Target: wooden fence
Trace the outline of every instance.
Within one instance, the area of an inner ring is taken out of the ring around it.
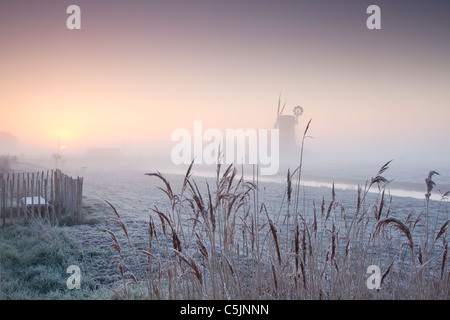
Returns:
[[[13,221],[17,219],[34,217],[47,219],[55,223],[62,215],[71,215],[79,222],[82,216],[82,201],[83,179],[82,177],[73,178],[63,173],[59,170],[49,170],[40,172],[28,173],[16,173],[0,174],[0,214],[3,226],[8,221]]]

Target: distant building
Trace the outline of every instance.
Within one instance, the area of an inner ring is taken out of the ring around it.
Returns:
[[[283,115],[284,107],[280,110],[280,104],[278,105],[277,118],[274,127],[275,128],[279,129],[279,141],[280,163],[282,167],[289,167],[294,168],[298,165],[299,161],[300,151],[300,147],[298,143],[298,121],[299,117],[303,112],[303,108],[297,105],[293,110],[293,115]]]
[[[279,134],[280,145],[279,143],[280,151],[280,158],[281,162],[287,163],[291,162],[292,158],[296,158],[298,147],[296,143],[296,124],[297,122],[294,115],[280,115],[278,118]]]

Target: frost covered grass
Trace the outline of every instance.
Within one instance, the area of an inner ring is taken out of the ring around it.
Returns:
[[[288,174],[283,200],[279,209],[271,209],[261,200],[257,181],[245,182],[232,166],[221,172],[219,166],[214,184],[206,182],[206,190],[202,190],[187,171],[181,191],[176,193],[167,179],[160,173],[149,174],[163,183],[161,190],[167,198],[167,208],[154,207],[147,223],[147,246],[136,246],[118,211],[111,205],[116,215],[115,221],[127,241],[118,241],[117,232],[107,231],[113,241],[111,247],[116,253],[114,260],[123,281],[115,293],[121,298],[175,299],[449,299],[449,275],[447,259],[447,232],[449,220],[426,232],[425,216],[427,212],[426,207],[419,213],[412,212],[404,219],[397,218],[384,188],[388,182],[382,175],[388,168],[388,163],[355,195],[356,206],[349,211],[339,202],[333,188],[329,200],[313,201],[311,212],[306,212],[300,196],[295,190],[294,175]],[[372,265],[380,266],[380,289],[370,290],[367,286],[368,277],[367,268]],[[380,188],[374,203],[367,201],[370,188]],[[124,254],[128,247],[128,260]],[[446,215],[443,210],[436,215]]]
[[[447,261],[448,240],[447,236],[449,223],[444,196],[438,210],[432,213],[436,215],[434,226],[428,223],[432,220],[429,200],[420,211],[412,210],[406,217],[398,215],[386,190],[389,182],[384,176],[391,162],[384,164],[376,175],[356,191],[354,206],[346,207],[337,197],[333,186],[329,198],[315,199],[309,205],[302,194],[301,181],[302,159],[295,172],[288,171],[283,197],[276,204],[266,203],[256,173],[251,181],[246,181],[234,166],[223,168],[218,164],[215,179],[198,184],[192,176],[192,163],[186,173],[180,190],[174,190],[169,180],[160,173],[149,173],[150,178],[160,180],[160,192],[166,199],[166,206],[153,206],[146,227],[146,245],[137,244],[117,209],[109,203],[116,216],[113,222],[125,237],[120,240],[118,231],[105,230],[112,240],[110,248],[116,253],[112,260],[122,280],[115,291],[116,297],[124,299],[138,298],[151,299],[449,299],[450,275]],[[378,287],[373,289],[368,288],[368,267],[374,265],[380,268]],[[431,192],[433,184],[431,174],[427,181],[427,195]],[[376,187],[378,192],[374,197],[372,192]]]
[[[257,174],[247,182],[235,167],[218,167],[214,178],[195,178],[192,166],[181,179],[172,176],[168,179],[161,173],[152,173],[141,182],[149,181],[152,201],[146,198],[131,207],[122,200],[134,196],[144,187],[140,184],[122,196],[117,208],[113,199],[109,204],[88,198],[84,208],[86,220],[81,223],[51,226],[41,222],[8,224],[0,230],[1,279],[2,299],[265,299],[449,299],[448,239],[448,194],[443,194],[441,202],[423,200],[410,203],[408,199],[391,197],[388,191],[389,182],[385,177],[389,162],[364,186],[355,191],[345,191],[332,188],[320,195],[324,189],[302,187],[300,171],[287,172],[285,184],[260,183]],[[66,268],[73,264],[79,265],[82,272],[82,290],[68,290]],[[367,268],[372,265],[380,266],[380,289],[367,289]],[[155,193],[155,183],[161,187]],[[112,215],[114,219],[104,221]]]
[[[102,297],[107,292],[100,289],[94,280],[88,276],[82,278],[83,285],[81,290],[68,290],[66,283],[69,276],[66,272],[68,266],[75,265],[85,268],[84,257],[85,252],[61,229],[44,221],[34,221],[32,222],[20,222],[12,224],[8,224],[0,229],[0,298],[7,300],[17,300],[46,299],[50,300],[73,299],[93,299]]]

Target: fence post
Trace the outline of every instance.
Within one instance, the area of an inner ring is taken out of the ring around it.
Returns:
[[[14,187],[14,173],[11,181],[10,179],[10,182],[10,214],[10,221],[14,220],[13,219],[13,205]]]
[[[1,198],[0,205],[0,209],[2,217],[2,225],[5,226],[6,220],[6,216],[5,212],[6,208],[5,201],[5,186],[4,175],[0,173],[0,177],[1,181],[0,180],[1,186],[0,193]]]
[[[44,184],[44,193],[45,207],[44,211],[45,217],[49,219],[49,221],[51,220],[49,214],[48,206],[47,191],[48,183],[48,179],[45,179]]]
[[[17,181],[17,185],[16,202],[17,207],[16,211],[17,215],[17,219],[20,219],[20,174],[18,174]]]
[[[28,173],[0,173],[0,221],[4,226],[8,220],[13,221],[22,217],[22,210],[24,218],[34,217],[48,219],[54,222],[63,213],[73,216],[78,222],[82,220],[82,201],[83,181],[82,177],[73,178],[63,173],[59,170],[53,171],[45,171]],[[31,198],[29,202],[27,207],[27,198]],[[26,203],[21,202],[22,197]],[[47,205],[52,204],[51,208]]]
[[[8,201],[9,197],[8,193],[10,186],[10,175],[8,172],[7,175],[5,187],[5,211],[4,215],[6,220],[6,206],[8,205]],[[10,217],[11,215],[11,210],[10,212]]]
[[[57,168],[54,173],[54,185],[55,189],[54,194],[54,199],[55,209],[57,205],[57,212],[55,212],[55,214],[59,219],[60,215],[60,211],[61,207],[59,201],[60,180],[59,170]]]
[[[10,197],[11,195],[10,202],[10,219],[12,222],[13,218],[13,202],[15,185],[14,182],[15,177],[15,173],[12,173],[12,176],[10,182]]]
[[[38,211],[38,218],[40,219],[42,216],[41,196],[41,181],[39,179],[39,173],[37,176],[38,180],[37,181],[37,189]]]
[[[5,201],[5,197],[4,193],[5,191],[3,180],[2,178],[2,187],[0,191],[1,191],[1,206],[0,204],[1,209],[2,221],[2,225],[5,226],[6,221],[5,208],[4,199]]]
[[[23,176],[23,190],[22,190],[24,197],[25,201],[26,201],[27,195],[27,189],[28,191],[25,178],[25,173]],[[25,220],[27,217],[27,209],[25,205],[23,209],[24,216]]]
[[[82,203],[83,185],[83,177],[78,177],[77,180],[77,185],[78,183],[77,190],[77,214],[79,218],[80,221],[82,217]]]
[[[34,202],[34,196],[35,192],[34,187],[35,186],[34,173],[32,173],[31,188],[31,192],[32,208],[32,217],[34,217],[34,209],[35,211]]]

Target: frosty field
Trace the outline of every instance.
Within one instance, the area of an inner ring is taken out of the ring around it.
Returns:
[[[221,167],[218,180],[215,172],[196,171],[195,165],[189,176],[162,173],[160,177],[146,175],[150,170],[119,167],[108,169],[84,169],[83,223],[65,222],[55,228],[66,235],[79,252],[72,264],[80,264],[84,286],[89,288],[88,292],[70,292],[59,279],[49,291],[36,294],[36,298],[77,299],[224,299],[387,299],[433,298],[444,299],[449,298],[447,251],[448,202],[445,197],[440,200],[430,200],[428,207],[425,198],[389,196],[389,185],[374,183],[366,194],[364,184],[360,191],[346,184],[332,184],[300,181],[298,192],[296,174],[289,181],[283,175],[272,180],[246,174],[242,182],[239,171]],[[379,290],[369,290],[367,268],[373,265],[380,266],[382,283]],[[395,221],[380,222],[391,217],[396,218],[410,230],[413,242]],[[3,296],[8,299],[17,299],[9,284],[3,287]],[[425,211],[428,215],[429,244],[425,235]]]
[[[206,215],[200,223],[202,227],[196,240],[194,236],[196,221],[200,221],[202,214],[195,213],[182,204],[182,197],[190,198],[185,188],[182,193],[185,176],[178,174],[163,174],[174,194],[179,195],[179,203],[173,203],[159,187],[165,190],[166,186],[159,178],[145,175],[146,170],[116,170],[108,172],[85,172],[86,182],[85,203],[103,211],[105,215],[115,218],[114,211],[104,200],[110,201],[120,215],[133,244],[133,250],[151,250],[153,260],[147,271],[138,270],[145,262],[145,256],[133,261],[133,254],[123,260],[123,266],[137,279],[149,281],[145,272],[155,272],[172,265],[166,261],[178,258],[171,250],[181,250],[169,247],[175,245],[173,234],[161,232],[165,220],[152,209],[156,208],[170,220],[183,244],[183,262],[196,261],[191,267],[202,269],[201,277],[213,277],[213,271],[199,251],[199,242],[204,241],[206,250],[217,253],[218,264],[222,265],[224,257],[228,251],[228,268],[243,271],[248,276],[250,260],[252,268],[269,270],[253,276],[261,282],[272,274],[272,283],[265,285],[277,287],[275,293],[265,288],[256,297],[244,292],[244,284],[228,284],[225,270],[219,272],[222,283],[240,288],[239,293],[231,294],[234,289],[223,289],[220,293],[204,288],[204,281],[189,278],[182,267],[178,276],[193,282],[201,281],[201,289],[179,289],[181,293],[144,293],[153,298],[178,298],[187,296],[191,298],[217,298],[229,295],[242,298],[323,298],[325,286],[321,289],[311,287],[310,294],[296,296],[291,289],[286,289],[295,278],[295,271],[290,270],[284,284],[286,292],[278,296],[280,289],[273,283],[281,281],[274,274],[278,272],[284,272],[290,266],[303,249],[304,260],[307,251],[305,237],[309,237],[310,255],[317,254],[317,259],[312,266],[323,268],[321,277],[341,277],[333,274],[333,267],[327,265],[332,248],[343,258],[345,250],[354,249],[360,253],[354,255],[352,262],[342,261],[342,266],[347,267],[347,277],[362,287],[356,290],[347,288],[345,294],[327,293],[329,298],[354,298],[357,291],[365,298],[377,298],[366,286],[366,268],[376,262],[384,272],[391,272],[390,286],[406,286],[405,268],[411,268],[411,261],[404,248],[407,241],[403,234],[391,230],[386,232],[386,242],[373,239],[375,222],[371,219],[379,212],[378,220],[384,217],[395,217],[409,225],[414,235],[414,255],[423,250],[425,222],[423,218],[426,205],[425,198],[389,196],[389,184],[383,197],[375,184],[363,199],[358,199],[358,190],[334,188],[334,195],[331,187],[312,187],[300,184],[297,209],[302,222],[296,234],[293,195],[287,212],[287,183],[285,179],[259,181],[259,177],[245,176],[246,181],[255,184],[246,203],[236,210],[234,220],[228,220],[217,211],[218,232],[211,236]],[[428,208],[429,224],[434,230],[433,237],[448,218],[448,204],[445,197],[439,201],[430,201]],[[191,179],[196,182],[199,197],[203,195],[206,207],[209,192],[213,199],[221,192],[216,190],[218,185],[213,173],[196,175],[194,166]],[[88,246],[94,238],[105,247],[112,242],[109,235],[99,230],[98,225],[82,228],[69,228],[76,238],[83,239],[83,245]],[[443,246],[439,244],[432,248],[429,254],[436,256],[426,263],[434,274],[441,273]],[[349,226],[356,211],[363,212],[358,222],[365,221],[365,226],[352,235]],[[149,249],[149,219],[150,215],[157,231],[153,234],[158,240],[158,247]],[[119,224],[109,224],[111,229],[126,249],[126,238]],[[296,247],[295,240],[303,230],[304,249]],[[355,244],[348,244],[356,240],[367,243],[360,248]],[[409,298],[411,293],[396,293],[402,298]],[[320,287],[316,279],[311,278],[310,283]],[[308,281],[303,270],[304,287]],[[108,272],[114,274],[114,267],[109,266]],[[444,288],[444,297],[448,295],[448,287]],[[290,187],[295,190],[295,177]],[[277,258],[280,270],[275,270]],[[116,268],[115,277],[121,278]],[[306,268],[307,261],[299,264]],[[227,167],[222,167],[221,176]],[[314,229],[315,241],[311,238]],[[255,284],[247,284],[248,289]],[[240,175],[236,171],[236,180]],[[356,208],[359,201],[361,208]],[[164,282],[168,287],[172,284]]]

